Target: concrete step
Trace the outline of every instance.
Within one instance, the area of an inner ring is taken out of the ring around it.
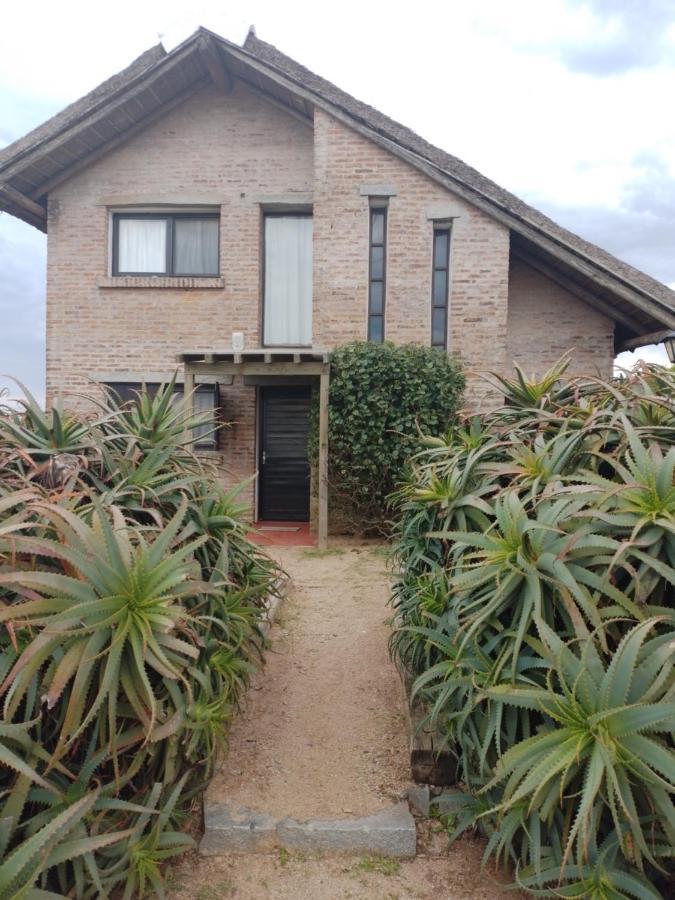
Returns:
[[[206,803],[204,808],[205,830],[199,849],[200,855],[215,856],[222,854],[267,852],[277,847],[295,851],[330,851],[338,853],[371,854],[399,858],[414,857],[416,853],[416,830],[415,821],[406,802],[401,802],[391,807],[369,816],[340,819],[315,819],[302,822],[291,818],[276,819],[264,813],[241,808],[233,810],[222,804]]]

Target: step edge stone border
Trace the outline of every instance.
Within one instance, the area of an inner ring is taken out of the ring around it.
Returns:
[[[406,802],[402,801],[368,816],[334,819],[318,818],[301,821],[288,817],[276,819],[266,814],[243,808],[231,811],[223,804],[205,805],[205,831],[199,846],[199,855],[214,856],[230,853],[254,853],[279,848],[295,851],[330,851],[338,853],[370,853],[393,858],[413,858],[416,854],[417,831],[415,821]]]

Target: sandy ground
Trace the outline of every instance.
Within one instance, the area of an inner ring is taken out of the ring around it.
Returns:
[[[294,583],[279,611],[265,668],[259,673],[230,735],[230,751],[210,790],[228,804],[298,818],[361,815],[374,812],[396,801],[410,784],[407,730],[400,679],[388,655],[388,582],[383,548],[374,544],[343,543],[325,554],[304,548],[270,548],[291,575]],[[339,857],[279,852],[268,854],[205,858],[190,853],[170,874],[167,893],[170,900],[268,900],[357,900],[514,900],[519,896],[505,889],[506,878],[480,868],[483,843],[467,836],[448,848],[447,837],[437,823],[428,823],[419,833],[420,856],[413,860],[399,861],[368,857]]]
[[[351,858],[333,858],[309,857],[281,852],[273,855],[236,856],[187,862],[175,870],[170,880],[168,895],[169,900],[293,900],[524,900],[523,894],[507,891],[504,877],[480,868],[482,843],[469,839],[460,839],[443,858],[420,856],[413,860],[399,861],[371,857]]]
[[[228,756],[208,792],[233,808],[243,806],[277,816],[290,816],[298,819],[369,814],[392,804],[409,784],[408,743],[400,679],[388,655],[388,583],[383,547],[371,544],[349,545],[326,552],[303,548],[271,548],[292,577],[292,584],[270,636],[271,645],[266,664],[253,683],[244,712],[236,719],[230,735]]]

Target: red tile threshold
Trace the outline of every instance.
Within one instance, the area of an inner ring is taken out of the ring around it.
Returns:
[[[262,546],[306,546],[310,547],[316,545],[316,538],[310,533],[309,522],[275,521],[260,521],[255,523],[248,535],[250,540]]]

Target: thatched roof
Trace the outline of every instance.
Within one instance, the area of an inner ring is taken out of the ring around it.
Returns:
[[[633,341],[664,329],[675,329],[675,292],[653,278],[566,229],[457,158],[432,145],[411,130],[341,90],[260,39],[251,30],[242,48],[202,28],[168,54],[160,45],[149,50],[127,68],[0,153],[0,207],[46,231],[46,194],[59,182],[126,139],[211,80],[227,90],[237,78],[311,122],[314,107],[321,108],[501,221],[511,230],[513,252],[555,277],[576,286],[580,295],[594,300],[619,323],[622,341]]]

